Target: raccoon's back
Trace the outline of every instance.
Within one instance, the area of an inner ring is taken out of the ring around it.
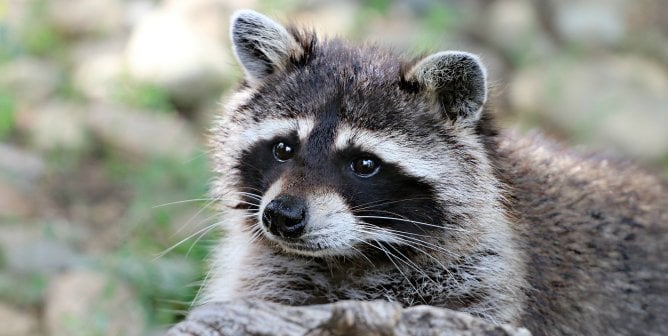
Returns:
[[[522,323],[535,334],[624,335],[668,335],[668,184],[660,177],[628,164],[599,156],[582,154],[545,140],[537,135],[523,138],[513,134],[505,134],[500,137],[498,165],[502,176],[511,188],[510,201],[517,217],[515,228],[519,242],[525,252],[528,281],[531,287],[527,291],[527,306]]]

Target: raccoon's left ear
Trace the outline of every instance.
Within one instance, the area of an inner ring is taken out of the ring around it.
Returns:
[[[257,83],[267,76],[286,67],[291,59],[300,59],[303,55],[304,49],[291,33],[278,23],[263,15],[251,10],[240,10],[233,14],[231,20],[230,34],[234,52],[238,60],[245,70],[247,80],[253,83]]]
[[[447,118],[454,121],[476,121],[480,118],[483,106],[487,98],[487,92],[486,69],[477,56],[469,53],[456,51],[448,51],[434,54],[426,57],[413,66],[404,76],[406,80],[416,83],[424,89],[434,92],[437,100]]]

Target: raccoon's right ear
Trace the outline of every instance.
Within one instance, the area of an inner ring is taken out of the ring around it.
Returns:
[[[234,52],[238,60],[243,67],[248,81],[252,84],[260,81],[265,77],[279,70],[283,70],[291,59],[300,59],[303,55],[304,49],[296,39],[282,25],[263,15],[251,10],[240,10],[232,14],[230,32]]]
[[[454,51],[446,51],[437,53],[426,57],[418,62],[401,76],[406,80],[416,84],[420,87],[432,92],[446,117],[453,121],[476,121],[480,118],[483,106],[487,98],[487,90],[486,69],[477,56],[466,52]]]

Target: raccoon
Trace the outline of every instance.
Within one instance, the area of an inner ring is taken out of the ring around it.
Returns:
[[[221,224],[224,234],[212,260],[212,267],[203,289],[202,302],[257,298],[296,306],[345,300],[389,300],[406,306],[431,305],[467,312],[495,323],[512,323],[524,326],[537,335],[597,335],[668,334],[668,184],[659,177],[634,166],[597,155],[577,153],[536,135],[525,137],[495,128],[492,114],[485,106],[488,94],[486,69],[477,56],[462,51],[447,51],[412,59],[373,45],[352,46],[339,39],[320,39],[311,31],[284,26],[259,13],[245,9],[234,14],[231,21],[232,48],[244,72],[244,80],[228,100],[212,131],[211,149],[216,177],[211,191],[222,213]]]

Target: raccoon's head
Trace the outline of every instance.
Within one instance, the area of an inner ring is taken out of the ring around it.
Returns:
[[[308,256],[356,256],[370,249],[390,253],[387,246],[402,246],[425,250],[444,245],[444,251],[459,251],[474,245],[477,231],[492,217],[498,196],[497,184],[487,158],[482,125],[482,113],[487,94],[485,69],[476,56],[463,52],[441,52],[415,60],[405,60],[378,47],[352,47],[339,40],[320,41],[313,33],[285,27],[258,13],[246,10],[235,13],[231,25],[231,36],[235,54],[245,73],[245,80],[229,101],[213,132],[214,161],[219,176],[214,184],[213,194],[243,219],[243,223],[227,223],[255,232],[258,243],[267,243],[289,253]]]

